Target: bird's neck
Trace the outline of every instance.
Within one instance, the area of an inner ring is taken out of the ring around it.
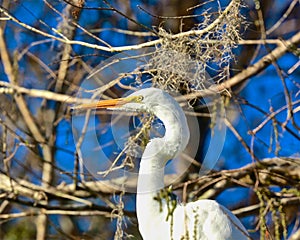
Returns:
[[[172,159],[185,148],[189,138],[189,133],[186,119],[184,114],[179,105],[173,109],[171,109],[166,106],[156,105],[158,106],[153,108],[153,112],[163,123],[165,127],[165,134],[163,138],[155,138],[150,140],[146,147],[141,160],[139,171],[137,190],[137,216],[140,227],[141,226],[140,230],[143,237],[148,236],[153,236],[153,231],[157,231],[157,223],[161,226],[166,226],[159,229],[164,229],[165,233],[161,233],[163,237],[169,234],[169,227],[166,221],[168,210],[165,201],[154,199],[158,196],[158,192],[164,187],[164,168],[168,160]]]
[[[155,193],[164,187],[164,168],[166,163],[170,158],[166,152],[166,146],[163,144],[167,144],[164,138],[155,138],[150,140],[145,149],[140,163],[139,172],[137,191],[137,194],[144,193]]]
[[[188,127],[186,118],[182,110],[179,105],[178,108],[172,109],[166,108],[154,114],[163,122],[165,129],[165,134],[163,138],[162,137],[162,142],[161,146],[165,147],[164,151],[167,155],[165,160],[167,161],[175,157],[184,150],[189,140],[190,133]]]
[[[147,230],[151,229],[156,226],[152,226],[153,223],[158,223],[163,224],[166,215],[161,212],[163,205],[157,200],[155,200],[159,191],[164,187],[164,168],[160,166],[156,160],[159,159],[147,159],[143,158],[140,164],[139,174],[137,188],[137,200],[136,198],[137,215],[139,226],[145,226],[141,228],[140,227],[140,231],[143,237],[147,236],[151,236],[150,233],[146,232],[145,228],[147,225]]]
[[[142,158],[140,165],[139,172],[137,189],[138,193],[150,193],[155,192],[155,193],[164,187],[164,166],[153,159],[144,159]]]
[[[184,130],[187,124],[184,116],[180,116],[180,114],[175,112],[169,113],[169,109],[163,110],[156,114],[158,118],[162,121],[165,126],[165,133],[164,137],[151,139],[147,145],[143,154],[140,165],[137,189],[137,211],[139,223],[141,223],[142,219],[147,219],[144,221],[149,221],[154,214],[159,215],[161,206],[161,202],[154,199],[157,195],[160,189],[164,188],[164,168],[168,160],[172,159],[174,157],[180,152],[183,145],[186,146],[185,139],[182,138],[182,128],[178,126],[180,121],[184,123]]]

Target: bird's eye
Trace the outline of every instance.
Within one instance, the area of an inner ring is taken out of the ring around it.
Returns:
[[[136,102],[137,101],[138,102],[142,102],[144,98],[142,95],[141,95],[137,96]]]
[[[130,103],[128,102],[137,103],[141,103],[144,98],[142,95],[137,95],[139,96],[130,96],[126,98],[123,99],[124,103]]]

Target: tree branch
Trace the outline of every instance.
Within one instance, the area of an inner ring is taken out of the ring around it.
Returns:
[[[0,6],[0,11],[11,20],[23,27],[33,32],[37,33],[41,35],[61,42],[66,44],[75,45],[79,45],[91,48],[108,52],[120,52],[130,50],[136,50],[141,49],[147,47],[152,47],[158,45],[162,43],[163,39],[159,39],[147,42],[140,44],[128,46],[115,47],[111,47],[101,46],[97,44],[93,44],[81,41],[73,40],[68,39],[67,37],[63,35],[54,28],[51,29],[56,33],[63,37],[57,37],[54,35],[50,34],[38,29],[26,24],[22,22],[18,19],[10,14],[7,10]],[[232,0],[230,3],[220,15],[217,19],[204,29],[198,30],[193,30],[172,35],[172,39],[180,38],[188,36],[200,36],[212,30],[215,26],[219,24],[228,13],[235,5],[240,3],[240,0]]]
[[[263,57],[256,63],[248,67],[228,80],[222,83],[215,85],[208,89],[203,90],[180,97],[177,98],[178,101],[182,101],[188,99],[193,99],[199,97],[203,97],[212,95],[223,91],[228,90],[240,83],[241,83],[258,74],[289,51],[296,45],[300,44],[300,32],[299,32],[289,39],[285,41],[282,40],[281,44],[277,47],[271,52]]]

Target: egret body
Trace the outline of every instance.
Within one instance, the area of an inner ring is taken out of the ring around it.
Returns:
[[[168,94],[160,89],[152,88],[146,88],[138,91],[132,94],[127,98],[115,100],[113,106],[104,102],[103,107],[116,107],[124,110],[148,112],[153,114],[162,121],[165,127],[165,135],[161,138],[154,138],[150,140],[145,149],[140,164],[137,191],[136,208],[139,230],[144,240],[180,240],[184,239],[209,240],[243,240],[250,239],[246,230],[236,216],[231,213],[228,209],[213,200],[200,200],[182,205],[171,206],[172,212],[170,215],[170,207],[167,202],[162,199],[161,201],[157,200],[157,196],[160,190],[164,188],[164,168],[167,162],[180,154],[185,148],[189,140],[190,133],[185,115],[182,109],[176,101]],[[102,106],[100,101],[98,107]]]

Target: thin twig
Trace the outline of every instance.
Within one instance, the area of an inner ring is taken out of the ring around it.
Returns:
[[[300,0],[293,0],[290,4],[288,8],[284,14],[282,16],[271,28],[266,31],[266,35],[269,35],[277,29],[286,19],[290,14],[294,8],[295,6],[299,1]]]

